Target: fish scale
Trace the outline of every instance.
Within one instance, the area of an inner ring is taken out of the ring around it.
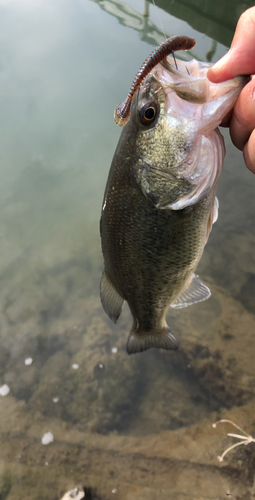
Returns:
[[[134,143],[126,142],[125,134],[129,134],[128,128],[133,125],[127,124],[124,137],[120,144],[121,156],[117,155],[110,172],[106,206],[103,211],[102,224],[102,247],[105,258],[105,270],[113,285],[124,300],[128,301],[132,314],[139,319],[139,327],[142,332],[153,330],[164,323],[164,317],[172,298],[176,296],[176,282],[185,281],[198,262],[203,251],[203,243],[205,236],[208,213],[214,201],[214,192],[212,191],[192,208],[192,212],[185,215],[184,211],[162,210],[156,209],[152,202],[145,198],[138,186],[130,183],[130,168],[132,171],[132,152],[130,148],[134,149]],[[130,157],[130,161],[121,162],[122,157]],[[200,231],[195,231],[193,226],[199,227]],[[155,239],[155,226],[158,231]]]

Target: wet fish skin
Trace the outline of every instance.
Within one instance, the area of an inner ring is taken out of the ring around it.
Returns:
[[[104,208],[101,223],[102,246],[105,262],[105,271],[120,296],[127,301],[134,319],[134,327],[137,331],[137,321],[139,325],[138,330],[144,333],[154,332],[156,343],[152,338],[150,344],[158,344],[163,330],[169,333],[170,337],[162,341],[162,348],[177,348],[178,344],[165,322],[165,316],[171,302],[178,294],[183,285],[187,280],[192,270],[196,268],[202,254],[207,230],[208,215],[214,202],[216,188],[195,205],[178,211],[170,210],[160,210],[147,198],[143,194],[136,182],[133,170],[133,153],[135,141],[134,133],[131,122],[125,126],[112,165],[106,189],[107,202]],[[112,319],[117,322],[118,315]]]
[[[182,307],[209,297],[211,292],[193,274],[200,259],[213,223],[217,216],[217,203],[215,199],[217,180],[221,170],[224,153],[224,144],[219,132],[212,129],[209,137],[199,136],[198,128],[185,119],[185,112],[177,124],[175,115],[169,117],[166,111],[166,100],[163,85],[158,82],[160,71],[148,76],[132,105],[131,118],[123,130],[113,159],[106,187],[101,219],[101,236],[105,267],[101,282],[101,298],[104,309],[112,320],[116,322],[121,312],[123,301],[127,301],[133,317],[133,325],[127,344],[127,350],[129,354],[141,351],[153,347],[168,349],[177,349],[178,343],[166,322],[165,317],[169,306]],[[140,124],[137,110],[141,109],[148,99],[156,102],[159,111],[156,121],[148,128]],[[213,169],[209,164],[206,182],[203,180],[203,171],[208,163],[207,150],[211,148],[217,149]],[[196,164],[196,154],[202,161],[201,174]],[[197,190],[194,178],[200,175],[202,179]]]

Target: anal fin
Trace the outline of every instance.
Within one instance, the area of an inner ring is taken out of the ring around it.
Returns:
[[[208,299],[211,295],[210,289],[193,273],[193,277],[188,287],[184,291],[179,294],[175,300],[171,303],[170,307],[177,309],[183,308],[188,306]]]
[[[111,320],[116,323],[121,313],[122,308],[124,300],[117,291],[110,279],[107,273],[104,271],[102,275],[100,286],[100,296],[103,307],[105,311]]]

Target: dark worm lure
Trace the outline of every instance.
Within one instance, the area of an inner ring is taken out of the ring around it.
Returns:
[[[114,115],[114,119],[119,126],[124,126],[128,122],[130,115],[130,110],[132,101],[141,84],[145,78],[153,68],[170,54],[174,54],[175,51],[182,50],[189,50],[193,48],[195,44],[195,39],[184,36],[175,36],[168,39],[159,45],[146,59],[137,74],[132,84],[126,99],[116,107]]]

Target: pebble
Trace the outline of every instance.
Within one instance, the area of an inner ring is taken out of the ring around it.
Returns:
[[[85,499],[85,494],[83,488],[77,487],[72,490],[68,491],[61,499],[62,500],[80,500]]]
[[[1,396],[5,396],[9,394],[10,390],[10,389],[7,384],[4,384],[4,385],[0,387],[0,394]]]
[[[50,432],[48,432],[44,434],[41,441],[43,445],[47,445],[52,442],[54,441],[54,435]]]
[[[27,366],[31,365],[33,363],[33,359],[30,357],[29,357],[25,359],[24,364]]]

